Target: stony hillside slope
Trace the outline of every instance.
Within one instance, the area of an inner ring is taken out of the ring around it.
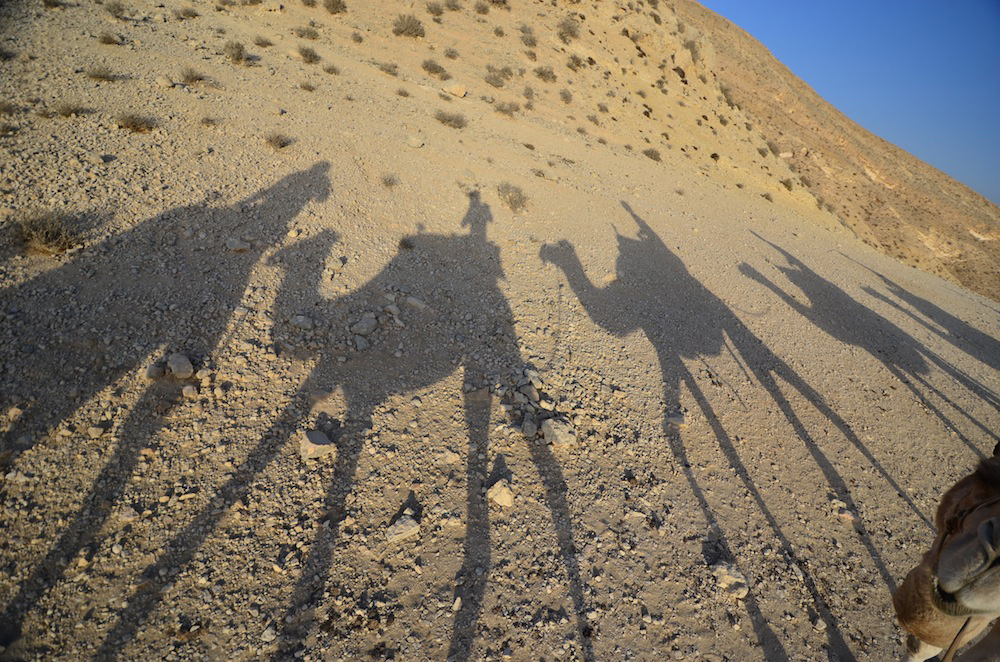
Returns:
[[[166,3],[10,2],[0,7],[2,134],[0,138],[0,643],[3,659],[527,659],[884,660],[899,653],[902,635],[891,617],[890,593],[934,537],[931,522],[939,494],[1000,442],[1000,313],[994,300],[877,252],[822,204],[785,158],[767,148],[767,125],[722,93],[722,52],[667,4],[527,2]]]
[[[1000,294],[1000,209],[987,199],[901,149],[858,126],[815,93],[743,30],[691,0],[680,0],[676,5],[677,14],[693,33],[702,35],[712,46],[712,70],[728,98],[752,117],[776,155],[784,160],[822,205],[829,209],[867,243],[909,265],[935,273],[998,301]]]

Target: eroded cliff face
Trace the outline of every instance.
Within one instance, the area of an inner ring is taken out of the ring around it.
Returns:
[[[843,223],[869,244],[907,264],[940,275],[996,300],[1000,295],[1000,209],[984,197],[899,148],[865,130],[831,106],[776,59],[759,42],[738,27],[691,0],[679,0],[675,4],[678,20],[689,25],[713,46],[712,72],[728,97],[748,115],[775,150],[824,207],[835,213]]]

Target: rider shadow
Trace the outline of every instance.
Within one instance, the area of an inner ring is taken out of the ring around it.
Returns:
[[[636,240],[618,235],[619,253],[616,264],[616,279],[600,289],[591,282],[569,241],[542,247],[541,259],[559,266],[590,318],[611,334],[622,336],[641,330],[656,350],[663,378],[665,403],[675,408],[681,383],[688,388],[712,429],[720,448],[767,522],[790,560],[796,557],[795,549],[765,502],[738,453],[733,437],[724,428],[705,394],[683,361],[722,353],[730,342],[738,355],[769,394],[819,466],[833,492],[855,513],[859,512],[846,481],[816,443],[779,387],[779,379],[793,388],[864,453],[909,505],[927,522],[905,494],[882,469],[842,418],[781,359],[772,353],[723,303],[688,272],[685,266],[626,202],[621,204],[640,228]],[[676,462],[686,479],[710,528],[710,544],[705,551],[706,561],[736,562],[731,546],[693,470],[681,437],[665,417],[664,432]],[[813,578],[806,572],[803,578],[819,617],[827,624],[828,653],[841,659],[853,656]],[[752,591],[744,601],[758,641],[768,659],[789,659],[786,651],[762,613],[757,598]],[[859,520],[859,535],[880,574],[891,589],[895,582]]]
[[[205,364],[225,341],[231,320],[261,255],[286,235],[290,224],[311,200],[324,201],[329,194],[328,163],[324,162],[287,176],[272,186],[222,209],[203,203],[173,209],[83,251],[68,262],[2,294],[8,309],[16,310],[13,321],[21,338],[30,339],[34,351],[6,353],[13,345],[1,343],[2,382],[17,386],[5,396],[30,405],[3,438],[3,448],[15,454],[54,435],[56,427],[105,389],[142,371],[150,355],[158,350],[181,351]],[[117,445],[58,539],[5,606],[1,619],[0,644],[9,646],[18,639],[31,606],[66,575],[67,564],[94,542],[123,492],[136,467],[140,450],[148,444],[165,402],[179,401],[182,380],[162,379],[147,385],[116,431]],[[237,251],[224,250],[226,240],[240,240]],[[249,216],[267,220],[258,224],[248,221]]]
[[[996,443],[1000,437],[931,383],[928,378],[932,364],[970,391],[995,407],[1000,407],[1000,397],[916,341],[882,316],[857,302],[841,289],[819,275],[783,248],[756,235],[784,257],[788,265],[777,268],[809,299],[807,306],[752,267],[744,263],[739,266],[742,273],[770,290],[789,306],[822,330],[843,343],[861,348],[883,364],[890,373],[909,388],[912,393],[964,442],[967,447],[981,459],[987,457],[957,426],[954,422],[913,383],[918,383],[966,418]]]
[[[288,266],[275,306],[275,318],[280,320],[307,312],[320,335],[329,333],[330,340],[312,356],[313,368],[295,395],[234,477],[217,492],[225,508],[207,507],[164,547],[162,555],[142,573],[155,588],[133,596],[100,650],[103,656],[114,657],[116,642],[134,633],[159,602],[160,569],[187,565],[232,504],[245,495],[256,477],[278,456],[293,429],[302,428],[301,402],[312,401],[314,410],[327,406],[321,394],[342,394],[341,432],[324,509],[329,515],[329,527],[320,528],[303,564],[280,627],[274,659],[285,659],[300,649],[309,629],[317,626],[315,616],[336,554],[343,520],[347,517],[346,500],[353,488],[365,430],[370,427],[374,410],[391,398],[433,386],[461,369],[463,378],[463,406],[469,446],[466,481],[467,520],[463,562],[455,583],[461,607],[456,614],[447,658],[466,661],[472,653],[491,566],[489,511],[484,488],[488,471],[489,423],[494,404],[489,384],[515,382],[524,365],[512,326],[513,313],[498,283],[504,278],[498,246],[487,239],[486,230],[493,214],[473,191],[462,225],[470,228],[468,234],[420,234],[402,239],[398,253],[374,278],[348,294],[329,301],[317,296],[305,301],[300,293],[314,291],[322,280],[323,265],[334,238],[322,235],[291,246],[275,258]],[[594,659],[590,639],[591,631],[584,618],[584,592],[561,468],[546,445],[528,441],[531,457],[541,476],[577,620],[577,633],[586,660]],[[283,328],[276,335],[295,334],[294,330]]]

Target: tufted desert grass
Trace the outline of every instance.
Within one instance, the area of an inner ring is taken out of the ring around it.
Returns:
[[[498,186],[497,191],[500,198],[512,211],[516,213],[526,209],[528,198],[520,188],[505,181]]]
[[[93,80],[108,82],[116,81],[117,77],[108,67],[101,65],[96,66],[88,67],[85,72],[87,77]]]
[[[334,15],[344,13],[347,11],[347,4],[342,0],[324,0],[323,6],[329,13]]]
[[[116,123],[118,127],[134,133],[147,133],[153,130],[157,125],[157,121],[150,117],[131,113],[128,113],[117,116]]]
[[[246,64],[248,60],[248,55],[242,43],[235,41],[228,41],[223,48],[223,54],[234,64]]]
[[[407,14],[400,14],[394,22],[392,31],[395,36],[405,36],[415,38],[425,36],[425,31],[421,21],[413,15]]]
[[[56,255],[61,254],[80,243],[80,237],[72,227],[72,220],[69,216],[49,211],[31,213],[16,220],[15,227],[19,237],[28,252],[47,255]]]
[[[276,132],[272,132],[266,136],[265,140],[268,145],[277,151],[277,150],[281,150],[287,147],[293,143],[293,139],[286,135]]]
[[[305,64],[316,64],[322,59],[315,50],[309,47],[304,46],[300,46],[297,51]]]
[[[444,111],[437,111],[434,118],[446,126],[457,129],[462,129],[467,125],[467,121],[463,114],[457,113],[451,113]]]

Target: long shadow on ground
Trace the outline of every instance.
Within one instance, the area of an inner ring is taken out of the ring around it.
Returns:
[[[102,390],[145,368],[143,363],[156,348],[181,351],[206,363],[223,341],[234,310],[241,302],[250,274],[264,252],[285,236],[290,223],[310,200],[325,200],[329,192],[328,163],[320,162],[309,169],[289,175],[272,186],[225,208],[214,208],[205,203],[173,209],[88,249],[65,264],[0,294],[7,309],[14,312],[9,326],[21,341],[1,343],[0,376],[6,404],[31,402],[1,441],[10,462],[33,443],[44,443],[58,425]],[[7,600],[0,619],[0,644],[15,656],[24,621],[35,602],[65,577],[67,564],[92,545],[136,467],[139,451],[148,444],[150,422],[159,420],[157,404],[179,396],[180,382],[150,384],[117,430],[118,445],[55,543]],[[265,219],[261,224],[248,220],[253,217]]]
[[[611,333],[622,336],[641,329],[657,351],[664,382],[664,401],[675,402],[680,384],[686,385],[709,423],[723,454],[775,534],[788,558],[796,559],[796,550],[767,505],[739,455],[731,434],[723,427],[707,396],[701,390],[683,361],[722,353],[729,343],[775,403],[821,469],[831,490],[855,513],[859,512],[847,483],[806,428],[778,383],[784,382],[841,432],[868,460],[921,520],[931,527],[929,520],[922,514],[846,423],[813,388],[772,352],[718,298],[696,280],[640,216],[625,202],[621,203],[639,228],[637,239],[620,236],[615,281],[601,289],[593,286],[569,241],[542,247],[542,259],[560,267],[591,319]],[[681,436],[664,420],[664,432],[677,463],[699,503],[719,549],[717,561],[738,562],[691,466]],[[854,658],[813,578],[807,572],[803,581],[811,595],[815,610],[827,625],[828,651],[832,659]],[[789,659],[787,652],[761,612],[756,595],[751,591],[744,603],[766,660]],[[893,588],[895,582],[860,519],[858,523],[860,538],[887,586]]]
[[[312,543],[280,627],[274,659],[286,659],[302,647],[308,631],[318,625],[313,618],[336,556],[347,496],[354,487],[355,474],[363,441],[361,431],[369,426],[374,409],[391,397],[429,387],[459,370],[463,372],[465,418],[468,429],[467,516],[463,563],[456,579],[455,595],[462,598],[454,623],[448,658],[462,661],[471,657],[491,565],[490,525],[484,487],[492,398],[487,385],[499,382],[517,385],[525,365],[515,340],[512,311],[497,283],[503,278],[498,247],[487,239],[486,229],[493,216],[474,191],[462,224],[470,228],[468,234],[440,235],[422,234],[402,239],[399,252],[372,281],[334,301],[314,300],[309,307],[310,315],[331,319],[336,329],[353,328],[343,339],[357,350],[346,363],[339,362],[331,345],[318,351],[315,366],[283,413],[250,453],[241,470],[216,492],[224,508],[206,507],[167,543],[157,560],[143,571],[146,589],[129,597],[129,604],[101,646],[98,658],[115,658],[121,642],[130,638],[158,605],[165,580],[159,571],[189,564],[233,503],[242,497],[288,441],[289,431],[301,425],[301,407],[318,391],[342,390],[346,404],[334,470],[326,501],[331,523]],[[580,573],[564,480],[558,464],[546,446],[529,441],[532,459],[541,475],[577,620],[576,634],[585,660],[594,660],[590,628],[585,621],[584,588]],[[301,292],[314,290],[333,238],[320,236],[288,249],[295,252],[276,303],[276,317],[283,318],[301,312]],[[375,312],[374,332],[354,326]],[[403,310],[386,307],[388,293]],[[396,316],[405,318],[405,328],[396,324]],[[406,350],[398,357],[397,346]]]

